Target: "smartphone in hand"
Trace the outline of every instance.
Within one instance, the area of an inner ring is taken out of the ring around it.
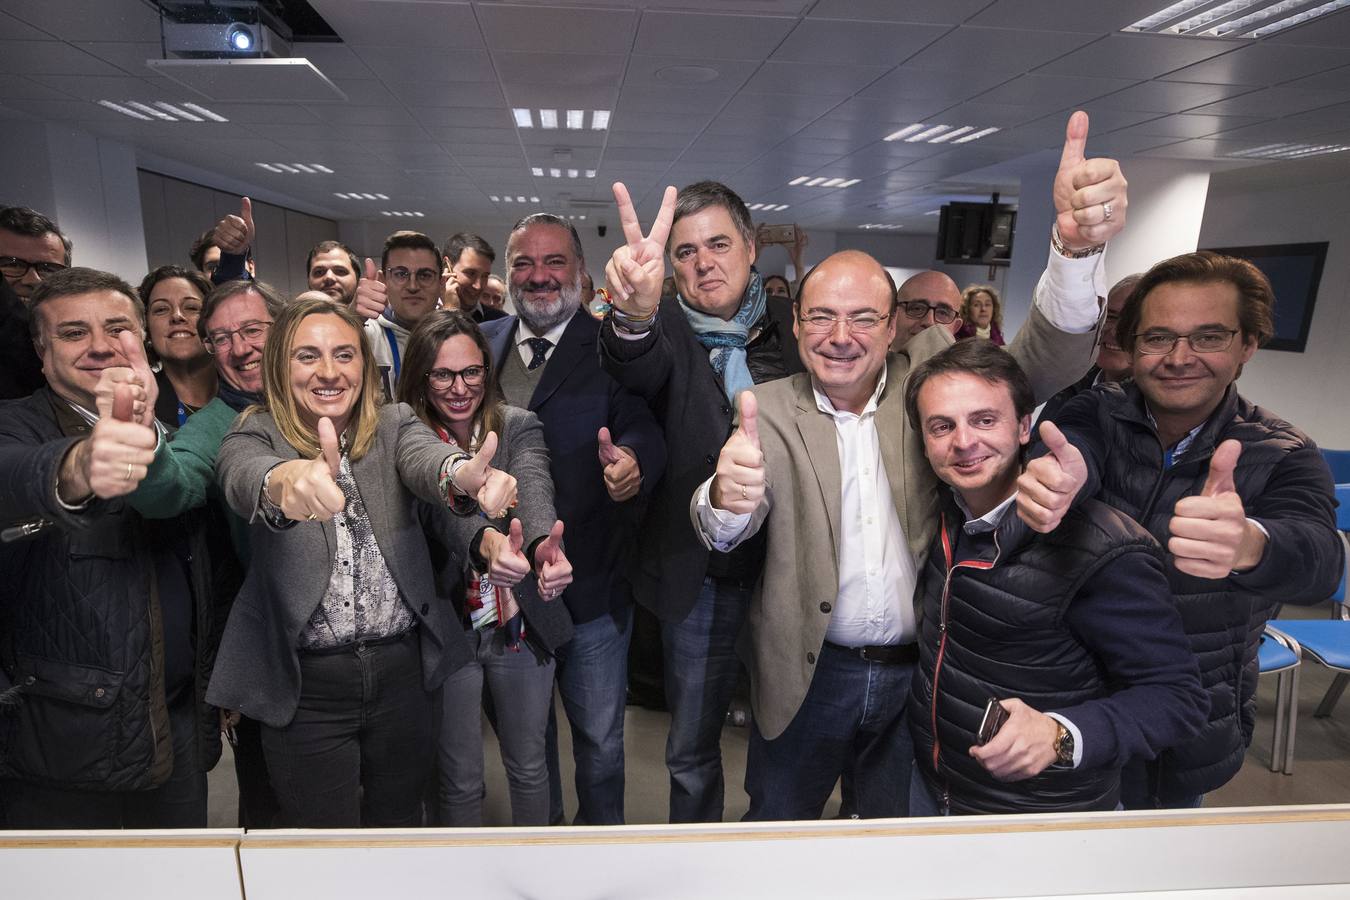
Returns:
[[[985,745],[994,738],[1009,716],[1008,712],[1003,708],[997,698],[990,697],[987,702],[983,717],[977,733],[977,741],[980,746]]]

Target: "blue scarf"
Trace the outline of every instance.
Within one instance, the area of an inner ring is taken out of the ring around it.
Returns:
[[[241,391],[232,386],[222,377],[218,384],[218,397],[238,413],[252,405],[263,405],[263,394]]]
[[[729,321],[694,309],[677,293],[677,299],[689,324],[702,345],[709,350],[709,360],[714,370],[722,379],[726,396],[734,404],[740,391],[752,388],[754,383],[747,365],[746,347],[750,330],[764,315],[767,306],[761,275],[752,267],[751,278],[736,314]]]

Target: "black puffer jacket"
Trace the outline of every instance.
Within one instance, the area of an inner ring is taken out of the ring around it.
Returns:
[[[1343,548],[1335,530],[1333,485],[1328,468],[1314,442],[1295,427],[1242,398],[1231,384],[1222,401],[1188,446],[1165,469],[1163,450],[1137,385],[1100,385],[1064,404],[1055,422],[1088,461],[1089,479],[1084,491],[1133,517],[1165,546],[1176,501],[1201,492],[1215,448],[1226,439],[1239,440],[1243,449],[1233,477],[1247,514],[1270,534],[1264,556],[1255,568],[1217,581],[1179,573],[1168,558],[1167,575],[1211,701],[1209,721],[1198,737],[1165,753],[1150,769],[1151,793],[1165,805],[1219,788],[1237,773],[1254,730],[1258,640],[1265,623],[1281,603],[1312,604],[1329,598],[1343,571]]]
[[[1058,812],[1114,809],[1118,799],[1121,767],[1130,756],[1153,756],[1163,747],[1193,735],[1204,719],[1204,696],[1175,611],[1171,607],[1157,543],[1133,521],[1095,500],[1082,502],[1049,535],[1036,535],[1009,509],[993,533],[965,534],[963,516],[950,499],[922,572],[920,663],[913,682],[909,712],[918,768],[939,800],[954,813]],[[988,698],[1019,699],[1038,711],[1062,713],[1080,731],[1080,762],[1076,768],[1051,767],[1026,780],[1006,782],[995,779],[970,755]]]
[[[0,546],[0,668],[17,689],[18,703],[0,715],[0,776],[66,789],[139,791],[162,783],[172,771],[173,754],[164,688],[164,648],[152,547],[146,522],[121,501],[94,501],[81,512],[68,512],[57,501],[54,490],[60,463],[68,448],[90,429],[74,411],[44,388],[27,399],[0,403],[0,522],[5,525],[42,518],[50,522],[32,537]],[[221,752],[216,716],[203,699],[225,614],[239,581],[237,568],[219,565],[212,576],[206,514],[197,512],[176,520],[191,546],[193,688],[200,711],[198,749],[203,771],[214,765]],[[228,554],[228,537],[218,522],[215,537]]]

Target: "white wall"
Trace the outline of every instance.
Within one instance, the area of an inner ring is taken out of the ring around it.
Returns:
[[[1347,288],[1350,278],[1350,175],[1336,181],[1315,180],[1304,184],[1250,187],[1247,173],[1240,171],[1213,175],[1200,234],[1200,247],[1328,241],[1329,247],[1306,349],[1302,354],[1261,349],[1246,366],[1238,385],[1244,396],[1271,409],[1308,433],[1319,445],[1330,448],[1350,448],[1350,415],[1346,411],[1345,396],[1350,385],[1350,312],[1347,308]]]

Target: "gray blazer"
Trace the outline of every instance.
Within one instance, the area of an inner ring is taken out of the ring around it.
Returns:
[[[269,413],[259,411],[237,422],[222,442],[216,466],[222,492],[233,511],[248,522],[252,558],[247,577],[230,614],[207,693],[207,701],[218,707],[238,710],[269,725],[282,728],[293,719],[300,693],[298,646],[301,630],[321,601],[331,576],[337,543],[333,520],[298,523],[280,530],[271,529],[259,508],[263,477],[278,463],[303,458],[281,435]],[[402,403],[381,407],[376,439],[369,452],[351,465],[381,553],[404,598],[419,620],[424,686],[431,691],[472,655],[447,600],[436,595],[431,563],[418,512],[418,502],[442,503],[437,479],[443,462],[453,452]],[[451,516],[441,520],[455,532],[446,539],[462,555],[481,525],[480,518]]]
[[[517,506],[512,513],[521,521],[524,552],[531,558],[535,543],[547,536],[557,518],[554,503],[554,488],[542,424],[533,412],[509,405],[504,407],[504,420],[492,465],[517,479]],[[573,625],[565,604],[559,600],[546,601],[539,595],[535,576],[531,573],[515,589],[515,595],[525,618],[527,638],[551,654],[573,637]],[[435,525],[427,531],[433,563],[436,567],[437,591],[441,596],[462,597],[465,557],[454,555],[453,548],[445,543],[443,535],[452,534],[442,525]],[[434,523],[456,517],[441,505],[424,510],[429,521]],[[489,522],[475,515],[476,530],[489,524],[505,534],[509,528],[509,517]]]
[[[801,374],[755,386],[761,443],[769,488],[741,540],[767,527],[767,555],[738,644],[751,676],[752,707],[757,726],[766,739],[778,738],[792,720],[808,692],[839,588],[838,552],[841,517],[842,479],[834,420],[818,409],[809,375]],[[879,398],[876,420],[882,457],[896,510],[917,570],[937,530],[939,498],[937,479],[925,456],[921,434],[910,426],[904,410],[904,386],[910,370],[954,342],[949,330],[934,326],[912,339],[903,351],[888,355],[886,384]],[[1095,333],[1071,334],[1057,330],[1036,308],[1007,349],[1027,371],[1039,403],[1082,374],[1095,352]],[[690,513],[696,533],[708,545],[696,512],[697,492],[691,500]]]

